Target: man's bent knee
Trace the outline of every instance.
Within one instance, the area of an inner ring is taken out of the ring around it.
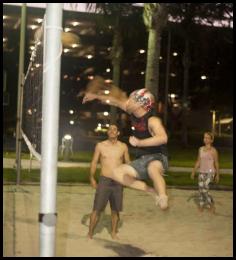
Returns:
[[[150,162],[147,168],[148,172],[150,178],[156,178],[154,177],[158,174],[162,175],[164,171],[162,163],[159,161],[155,160],[155,161]]]

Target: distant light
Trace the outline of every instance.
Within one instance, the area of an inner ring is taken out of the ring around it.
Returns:
[[[42,18],[38,18],[34,20],[38,22],[36,23],[40,23],[38,24],[42,23],[43,19]]]
[[[106,72],[110,72],[110,68],[108,68],[107,67]]]
[[[65,79],[69,78],[68,77],[68,75],[66,74],[62,77]]]
[[[79,46],[79,44],[72,44],[72,48],[75,48]]]
[[[63,29],[65,30],[63,31],[68,32],[72,30],[72,29],[67,27]]]
[[[217,61],[217,65],[221,64],[219,63],[221,62]]]
[[[4,20],[8,17],[6,15],[3,15],[3,20]]]
[[[207,79],[208,78],[204,75],[202,75],[201,78],[203,80]]]
[[[3,40],[3,42],[6,42],[8,39],[4,37]]]
[[[224,119],[220,119],[220,124],[228,124],[232,122],[233,122],[233,118],[222,118]]]
[[[72,125],[74,125],[74,121],[72,120],[71,119],[69,123]]]
[[[143,71],[142,70],[140,74],[143,75],[146,73]]]
[[[176,96],[176,94],[172,93],[170,95],[171,98],[175,98]]]
[[[62,51],[65,53],[69,52],[69,49],[66,48]]]
[[[40,64],[37,63],[35,66],[36,68],[40,67]]]
[[[98,123],[98,127],[101,127],[101,123]]]
[[[178,103],[174,103],[173,106],[174,107],[179,107],[179,104]]]
[[[76,80],[79,81],[80,81],[80,77],[77,77]]]
[[[134,132],[135,128],[133,125],[131,128]]]
[[[110,25],[107,27],[110,29],[112,29],[112,26]]]
[[[110,125],[108,124],[106,124],[107,129]]]
[[[106,111],[102,114],[104,114],[104,116],[108,116],[109,114],[110,113]]]
[[[71,114],[74,114],[74,111],[73,110],[69,110],[70,115]]]
[[[161,56],[158,58],[161,60],[164,58]]]
[[[39,27],[36,25],[30,25],[30,27],[33,31],[34,30]]]
[[[126,70],[123,70],[123,74],[125,75],[129,75],[130,73],[128,69],[124,69]]]
[[[110,51],[111,49],[111,47],[108,47],[107,50]]]
[[[109,90],[105,90],[104,92],[107,96],[110,92]]]
[[[173,52],[173,56],[177,56],[179,54],[177,52]]]
[[[145,53],[145,50],[144,49],[140,49],[139,52],[141,54]]]
[[[89,76],[88,77],[89,80],[93,80],[94,78],[95,77],[91,75]]]
[[[88,60],[89,59],[92,59],[93,57],[93,55],[89,55],[91,54],[87,55]]]
[[[74,26],[77,26],[81,23],[77,22],[72,22],[71,24]]]
[[[110,100],[106,100],[106,103],[110,103]]]
[[[175,73],[171,73],[170,76],[172,77],[176,77],[176,74]]]
[[[111,79],[107,79],[106,78],[105,83],[112,83],[112,80]]]
[[[30,109],[28,109],[27,113],[30,115],[32,115],[32,110]]]
[[[30,50],[34,50],[35,48],[35,46],[30,46]]]
[[[72,139],[71,135],[66,134],[64,137],[66,140],[71,140]]]

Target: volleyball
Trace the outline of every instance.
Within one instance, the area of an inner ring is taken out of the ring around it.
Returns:
[[[73,33],[69,32],[62,32],[61,39],[62,39],[62,43],[64,47],[71,47],[71,45],[75,44],[79,44],[80,39],[79,36]]]

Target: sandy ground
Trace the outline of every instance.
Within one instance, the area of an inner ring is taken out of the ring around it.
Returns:
[[[153,256],[166,257],[172,256],[183,257],[204,256],[208,257],[221,256],[233,257],[233,196],[232,191],[210,191],[216,203],[216,215],[212,214],[206,210],[201,214],[198,213],[196,206],[197,191],[188,190],[168,189],[170,200],[170,210],[163,212],[155,206],[152,198],[142,192],[125,188],[124,193],[124,208],[119,226],[119,242],[110,238],[110,209],[108,204],[96,228],[93,240],[88,240],[86,235],[88,231],[89,215],[91,211],[95,191],[89,185],[78,185],[76,186],[58,186],[57,195],[57,209],[56,256],[112,256]],[[3,195],[3,222],[4,226],[3,239],[3,256],[39,256],[39,230],[38,215],[40,199],[40,186],[20,186],[17,190],[15,186],[5,185]]]

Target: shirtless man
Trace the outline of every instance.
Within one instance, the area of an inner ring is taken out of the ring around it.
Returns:
[[[123,163],[129,163],[130,159],[129,157],[128,148],[126,144],[118,141],[119,132],[116,125],[110,125],[107,133],[108,135],[108,139],[104,141],[100,142],[96,145],[95,150],[91,164],[90,173],[90,180],[92,187],[96,189],[96,192],[94,200],[93,212],[91,213],[88,237],[92,240],[94,229],[98,221],[100,214],[105,208],[109,199],[111,210],[112,230],[111,235],[113,239],[118,239],[117,234],[117,226],[119,218],[119,213],[122,209],[123,191],[123,186],[110,178],[112,173],[113,169],[117,167]],[[100,159],[101,169],[98,186],[94,177],[99,159]]]

